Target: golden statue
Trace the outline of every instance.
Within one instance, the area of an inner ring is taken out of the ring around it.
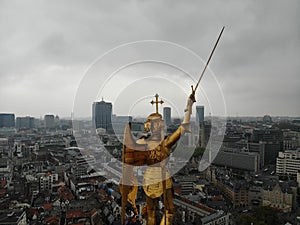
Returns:
[[[136,214],[137,210],[135,203],[137,191],[137,180],[134,176],[133,169],[134,166],[138,166],[147,165],[144,177],[143,186],[144,192],[146,193],[147,211],[147,225],[156,225],[155,214],[157,202],[161,195],[163,195],[164,215],[159,225],[170,225],[173,216],[174,210],[172,188],[172,181],[169,173],[166,167],[166,159],[169,157],[171,148],[179,139],[184,133],[190,131],[190,116],[192,112],[192,106],[195,101],[195,93],[220,39],[225,27],[223,27],[214,46],[205,66],[195,87],[192,86],[192,93],[188,99],[183,122],[175,132],[169,136],[165,138],[164,133],[164,123],[161,114],[158,113],[158,103],[163,104],[163,101],[158,101],[158,94],[155,95],[157,101],[151,101],[151,104],[156,104],[156,113],[150,114],[144,125],[145,131],[150,133],[149,135],[141,137],[139,140],[135,141],[130,132],[130,125],[127,125],[125,129],[123,146],[122,159],[123,164],[122,179],[120,183],[120,189],[122,196],[122,224],[124,224],[125,212],[125,208],[127,201],[131,204]]]
[[[164,122],[162,119],[162,115],[158,113],[158,103],[163,104],[162,100],[158,101],[158,95],[156,94],[156,101],[151,101],[151,104],[156,104],[156,112],[149,115],[144,125],[144,129],[148,134],[135,141],[130,132],[130,125],[126,125],[124,136],[122,161],[123,161],[122,181],[120,183],[120,188],[122,196],[122,225],[124,222],[125,212],[125,208],[127,201],[132,205],[135,213],[137,213],[135,202],[137,191],[137,180],[134,176],[133,171],[133,166],[138,166],[147,165],[143,182],[143,188],[146,195],[147,209],[147,225],[156,225],[155,216],[157,202],[163,194],[164,215],[160,223],[162,225],[170,225],[174,211],[172,187],[172,181],[166,165],[166,160],[170,154],[171,148],[179,139],[184,133],[190,131],[190,116],[192,112],[192,106],[195,101],[194,89],[188,99],[183,122],[175,132],[165,138],[164,131]]]

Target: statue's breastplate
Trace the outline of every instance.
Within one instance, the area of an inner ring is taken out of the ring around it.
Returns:
[[[154,141],[149,141],[148,144],[148,156],[146,160],[146,164],[149,165],[153,165],[162,161],[161,158],[161,143],[153,142]]]
[[[150,141],[147,143],[148,151],[148,156],[146,160],[146,164],[149,165],[155,165],[153,164],[159,163],[165,159],[170,155],[170,151],[163,145],[164,143],[163,141],[159,143],[155,141]]]
[[[166,171],[166,174],[162,175],[162,168],[160,163],[170,155],[170,149],[168,149],[165,145],[164,141],[159,142],[150,140],[148,141],[147,142],[147,152],[148,152],[147,156],[146,163],[148,166],[145,172],[143,186],[144,192],[145,190],[146,195],[152,198],[156,198],[162,195],[163,191],[163,185],[162,181],[166,179],[166,189],[168,189],[172,187],[172,182],[168,171]]]

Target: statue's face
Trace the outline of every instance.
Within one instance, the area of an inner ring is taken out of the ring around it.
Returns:
[[[150,132],[150,130],[152,134],[156,134],[161,133],[161,132],[164,128],[164,121],[162,119],[160,114],[157,114],[159,115],[153,113],[153,114],[150,115],[147,120],[144,124],[144,128],[145,132]]]
[[[152,133],[160,133],[162,130],[164,126],[164,124],[163,120],[159,119],[155,120],[152,120],[151,123],[151,129]]]
[[[146,121],[144,124],[144,128],[145,132],[149,132],[150,131],[151,123],[150,121]]]

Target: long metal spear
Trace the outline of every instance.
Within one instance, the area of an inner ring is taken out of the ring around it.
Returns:
[[[216,48],[223,32],[225,27],[223,25],[223,27],[214,46],[212,51],[203,70],[197,83],[195,87],[195,88],[194,90],[192,85],[192,91],[194,92],[196,91],[201,80],[204,74],[209,63]]]

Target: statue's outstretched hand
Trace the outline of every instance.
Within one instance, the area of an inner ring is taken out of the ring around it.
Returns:
[[[197,102],[196,101],[195,96],[195,92],[194,89],[189,97],[189,101],[191,101],[191,103]]]
[[[191,128],[190,127],[190,116],[192,113],[192,107],[194,103],[195,102],[196,102],[195,96],[195,92],[192,86],[192,92],[189,97],[187,103],[187,105],[185,111],[185,115],[184,119],[182,123],[182,126],[184,130],[184,132],[190,132]]]

